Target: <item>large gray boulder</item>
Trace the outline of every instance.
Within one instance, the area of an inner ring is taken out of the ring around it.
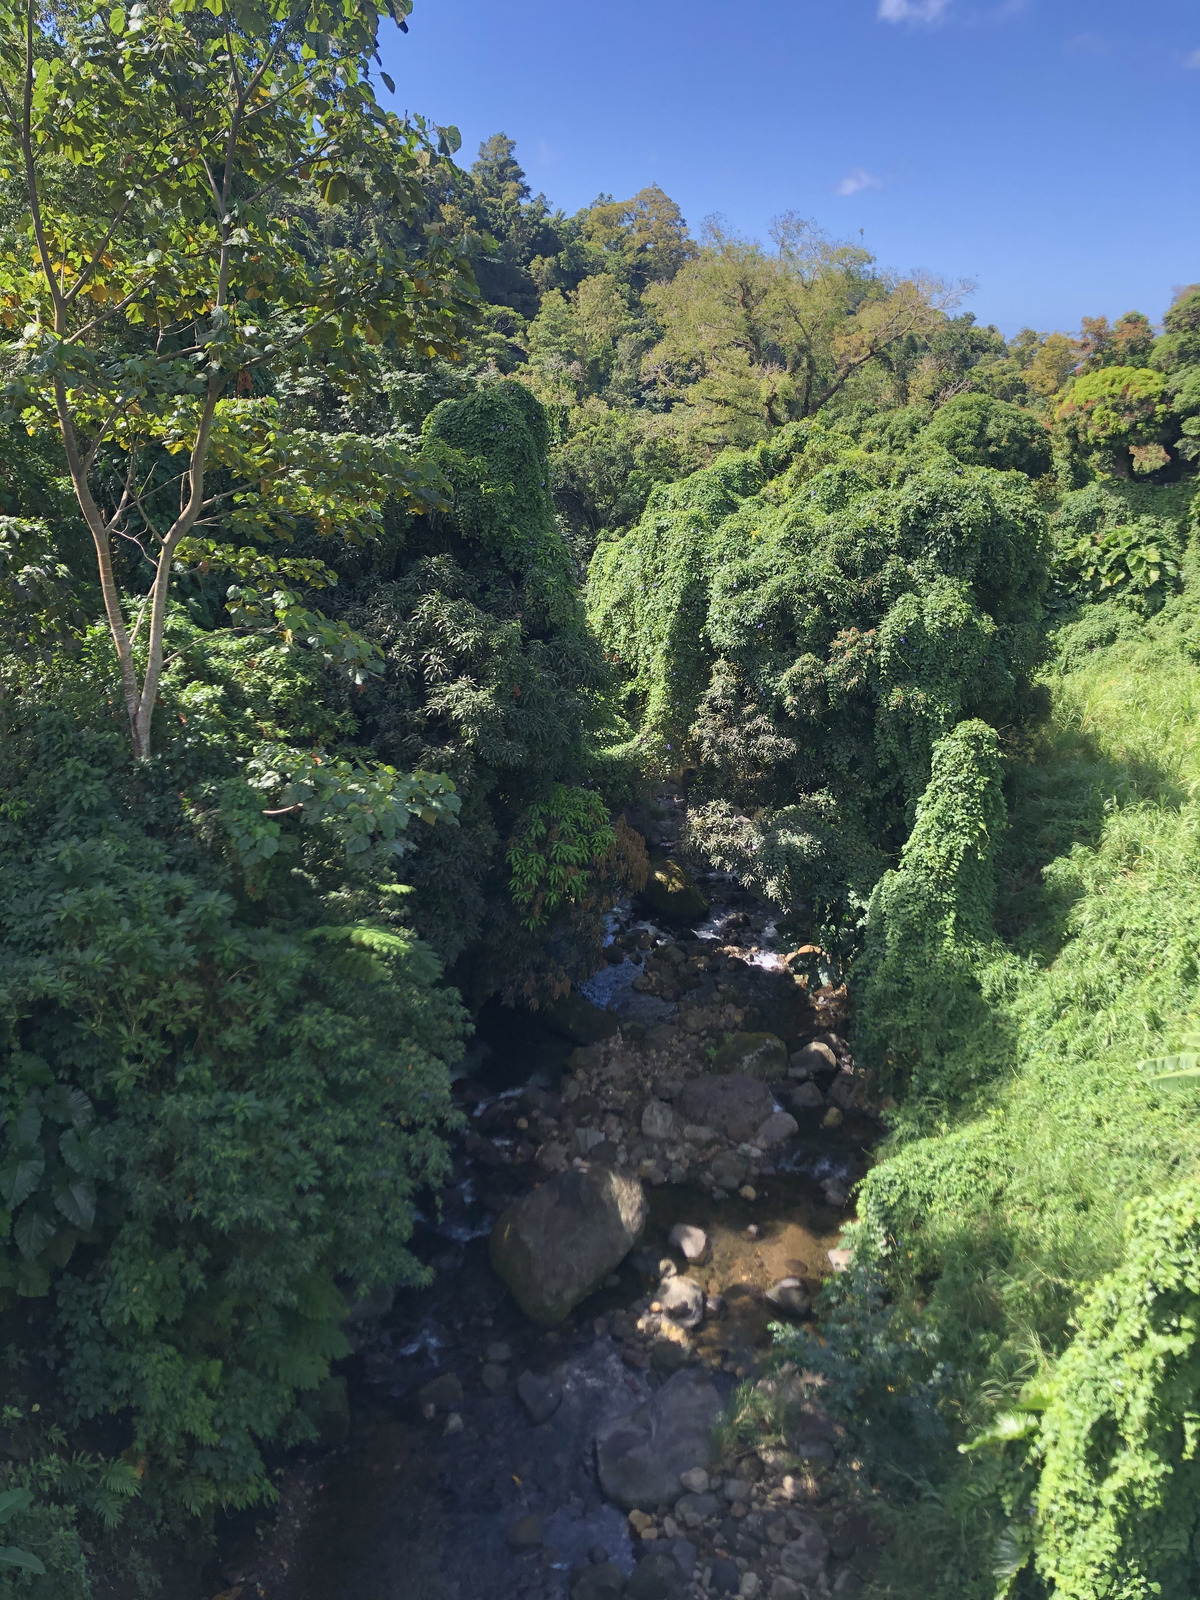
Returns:
[[[681,1369],[631,1414],[604,1422],[595,1438],[599,1480],[604,1493],[626,1509],[649,1508],[679,1499],[680,1474],[696,1467],[707,1467],[710,1460],[710,1433],[722,1410],[720,1395],[700,1369]]]
[[[771,1091],[766,1084],[752,1077],[739,1075],[707,1074],[687,1082],[676,1100],[677,1109],[689,1123],[705,1125],[716,1130],[727,1138],[739,1143],[749,1141],[761,1125],[774,1114],[775,1104]]]
[[[598,1166],[568,1170],[515,1201],[499,1218],[490,1236],[491,1263],[527,1316],[546,1326],[555,1326],[602,1283],[622,1261],[644,1229],[648,1207],[640,1182],[611,1168]]]

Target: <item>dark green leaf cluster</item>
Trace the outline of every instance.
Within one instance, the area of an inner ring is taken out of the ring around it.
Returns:
[[[462,1016],[453,993],[438,988],[439,962],[402,925],[338,914],[338,897],[287,906],[269,895],[257,908],[189,842],[187,819],[176,810],[172,843],[169,789],[151,802],[145,777],[132,785],[117,734],[82,737],[68,717],[46,710],[10,735],[0,815],[3,950],[0,989],[6,1229],[0,1268],[9,1295],[53,1294],[64,1396],[77,1417],[116,1412],[129,1417],[131,1450],[147,1458],[145,1489],[194,1510],[249,1503],[267,1494],[261,1449],[305,1431],[297,1397],[318,1385],[346,1346],[339,1329],[349,1293],[421,1275],[407,1248],[415,1191],[445,1174],[444,1131],[451,1119],[446,1065],[461,1049]]]
[[[1017,714],[1042,647],[1042,598],[1049,572],[1045,518],[1027,476],[983,466],[964,466],[921,435],[905,457],[857,449],[846,435],[799,423],[746,455],[725,455],[705,471],[655,492],[638,527],[597,551],[588,581],[593,621],[622,673],[635,748],[659,770],[697,769],[697,782],[732,805],[778,814],[802,795],[825,791],[876,848],[897,843],[927,782],[934,743],[971,716],[1001,723]]]

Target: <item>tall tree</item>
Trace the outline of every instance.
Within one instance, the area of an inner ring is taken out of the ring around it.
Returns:
[[[685,263],[670,283],[651,285],[645,297],[665,328],[664,336],[646,358],[647,372],[667,395],[684,401],[715,442],[748,444],[777,425],[815,413],[864,368],[909,335],[931,333],[939,321],[939,309],[953,299],[943,285],[911,279],[888,279],[874,270],[873,258],[859,247],[834,243],[804,220],[788,215],[776,224],[774,251],[711,226],[697,257]]]
[[[424,129],[381,110],[370,79],[382,13],[371,0],[352,8],[320,0],[176,0],[114,8],[86,0],[67,11],[47,0],[0,0],[0,165],[19,175],[30,246],[5,250],[0,268],[0,319],[14,334],[3,350],[9,415],[58,427],[78,505],[90,531],[136,757],[150,757],[171,575],[189,535],[222,524],[259,534],[282,518],[309,516],[320,526],[372,525],[385,492],[427,501],[431,489],[398,445],[367,451],[360,440],[283,434],[262,395],[287,367],[322,363],[351,385],[362,348],[383,343],[448,355],[454,352],[457,316],[473,286],[462,262],[436,236],[420,260],[378,242],[368,251],[316,251],[299,209],[285,210],[287,198],[315,192],[328,201],[366,201],[371,192],[414,214],[424,201],[423,172],[458,143],[454,130],[440,131],[436,148]],[[113,545],[129,540],[149,578],[123,587]],[[401,26],[412,0],[388,0]]]

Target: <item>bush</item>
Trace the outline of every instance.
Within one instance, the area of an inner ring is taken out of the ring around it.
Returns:
[[[1049,472],[1052,464],[1052,444],[1045,427],[1038,417],[1021,407],[981,394],[968,393],[954,397],[939,409],[921,437],[922,444],[943,448],[965,465],[1018,471],[1036,479]]]
[[[339,1330],[348,1293],[422,1276],[407,1248],[416,1191],[448,1171],[443,1132],[452,1123],[447,1065],[460,1051],[464,1020],[454,993],[438,988],[438,960],[393,918],[347,916],[335,899],[282,902],[260,883],[258,905],[238,894],[239,877],[199,850],[166,771],[130,770],[117,730],[83,735],[70,715],[31,709],[5,739],[5,781],[0,792],[0,1046],[4,1053],[4,1197],[13,1225],[0,1250],[0,1277],[7,1295],[53,1297],[62,1389],[72,1420],[105,1413],[127,1417],[128,1448],[147,1459],[143,1486],[156,1503],[200,1511],[267,1498],[263,1448],[312,1433],[297,1403],[348,1349]]]

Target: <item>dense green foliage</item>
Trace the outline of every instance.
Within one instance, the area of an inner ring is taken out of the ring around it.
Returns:
[[[857,1055],[888,1111],[890,1134],[858,1197],[854,1267],[827,1290],[822,1340],[790,1332],[783,1347],[822,1371],[866,1465],[855,1488],[896,1525],[880,1593],[1183,1600],[1196,1591],[1197,1090],[1184,1047],[1200,1027],[1200,516],[1200,287],[1182,291],[1157,332],[1143,314],[1084,320],[1078,336],[980,328],[938,281],[887,274],[866,251],[784,216],[766,245],[707,226],[698,239],[658,187],[565,214],[533,195],[504,134],[458,169],[455,134],[383,112],[373,96],[378,13],[312,5],[2,8],[0,572],[0,1308],[10,1320],[1,1518],[0,1599],[84,1600],[107,1567],[150,1583],[147,1537],[271,1499],[270,1455],[316,1432],[355,1297],[420,1276],[408,1247],[416,1202],[448,1171],[449,1075],[483,1001],[540,1006],[597,966],[606,909],[646,879],[647,851],[620,811],[664,776],[687,785],[690,848],[756,887],[853,988]]]
[[[960,721],[980,714],[999,724],[1019,713],[1041,648],[1042,597],[1049,573],[1045,516],[1029,480],[1019,473],[963,464],[920,432],[904,454],[862,448],[845,432],[796,423],[744,456],[726,455],[699,474],[655,492],[639,525],[619,540],[599,546],[588,585],[595,624],[625,675],[634,749],[662,770],[694,770],[693,786],[714,798],[692,818],[695,840],[732,863],[732,818],[753,808],[761,840],[793,826],[788,808],[824,795],[825,829],[859,841],[857,855],[900,844],[929,774],[933,744]],[[836,900],[793,853],[788,899]],[[765,888],[779,893],[762,875],[776,851],[743,850],[738,861]],[[861,897],[871,886],[853,872],[846,885]]]

